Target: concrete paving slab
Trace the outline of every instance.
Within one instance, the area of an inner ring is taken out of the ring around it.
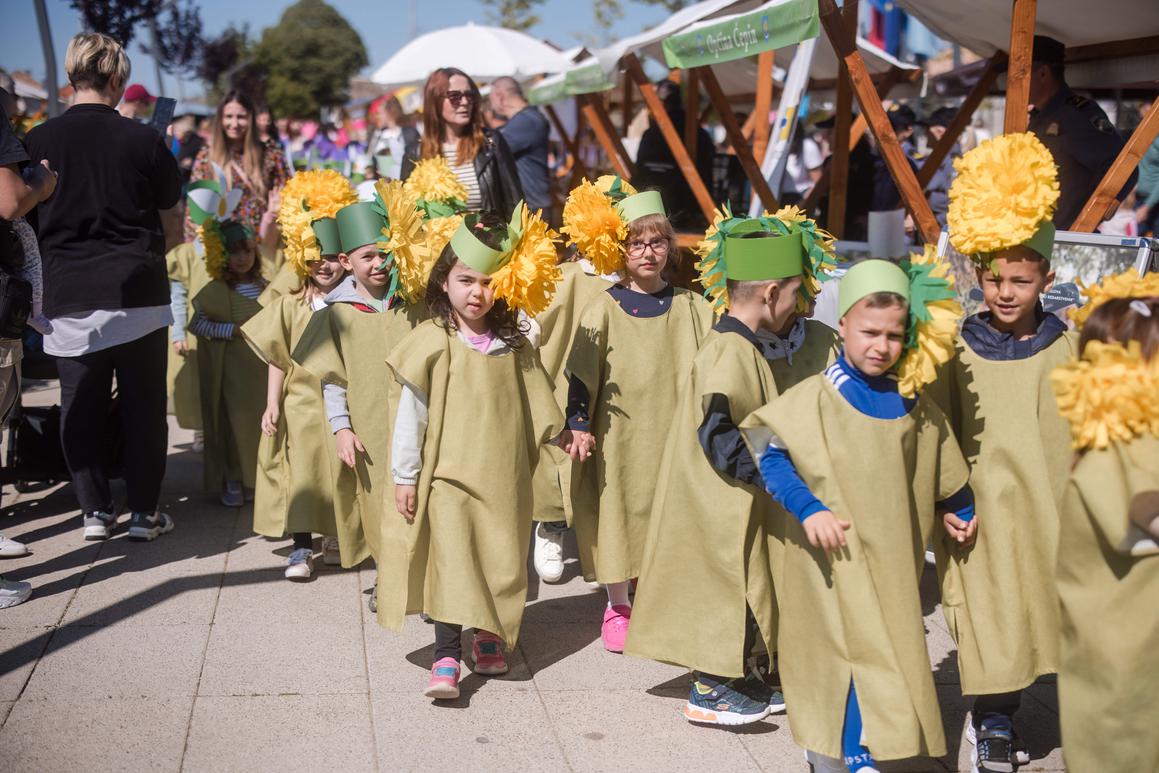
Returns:
[[[0,701],[15,701],[21,696],[32,672],[36,666],[53,633],[52,629],[40,628],[2,628],[0,632]]]
[[[209,632],[209,626],[187,625],[116,625],[108,627],[90,627],[70,626],[57,628],[20,701],[71,698],[113,699],[162,698],[194,695]]]
[[[540,690],[582,690],[631,689],[642,691],[686,676],[687,671],[681,668],[609,652],[603,648],[598,624],[560,624],[524,626],[521,647]]]
[[[0,727],[2,727],[11,711],[12,707],[15,705],[15,701],[0,701]]]
[[[152,557],[116,556],[95,566],[87,573],[83,584],[75,593],[63,621],[65,625],[106,626],[114,624],[139,625],[207,625],[212,622],[225,560],[225,553],[214,556],[177,560],[155,564]],[[142,545],[141,550],[148,550],[153,545]]]
[[[35,701],[22,700],[14,706],[0,733],[0,770],[72,773],[78,771],[97,773],[105,771],[179,771],[193,697],[175,697],[156,699],[66,699],[62,695],[51,700]]]
[[[234,622],[213,624],[198,693],[202,696],[228,696],[302,694],[306,695],[366,693],[368,689],[362,633],[357,624],[338,627],[322,622],[310,623]]]
[[[193,712],[182,770],[190,773],[226,771],[373,771],[376,766],[373,732],[369,716],[369,703],[366,695],[269,695],[245,697],[197,697]]]
[[[243,568],[235,565],[231,552],[214,619],[214,623],[296,623],[306,626],[319,626],[356,632],[360,625],[360,613],[356,605],[359,595],[358,573],[324,568],[318,560],[314,576],[309,582],[293,582],[284,577],[285,564],[272,564],[261,567]]]

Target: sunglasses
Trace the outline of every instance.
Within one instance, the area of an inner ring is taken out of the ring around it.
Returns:
[[[473,103],[476,99],[476,95],[474,91],[447,91],[445,97],[452,105],[456,107],[463,102]]]

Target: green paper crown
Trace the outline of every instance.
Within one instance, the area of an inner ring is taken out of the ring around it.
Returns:
[[[221,222],[219,227],[223,243],[227,251],[241,243],[254,239],[254,231],[242,222],[230,220]]]
[[[209,211],[205,207],[224,198],[224,192],[215,180],[197,180],[188,186],[186,197],[188,216],[195,225],[203,225],[208,219],[217,217],[218,213]],[[210,194],[198,193],[200,191],[204,191]]]
[[[802,236],[799,232],[781,236],[742,238],[743,234],[764,231],[762,222],[754,219],[738,225],[724,240],[724,256],[726,279],[737,281],[763,281],[783,279],[803,274],[805,254]]]
[[[321,255],[336,255],[342,252],[340,236],[337,220],[333,218],[320,218],[312,222],[311,226]]]
[[[386,218],[375,206],[373,202],[357,202],[339,209],[335,218],[339,235],[341,252],[348,254],[360,247],[378,242],[382,236],[382,230],[387,224]]]
[[[625,222],[629,224],[645,216],[655,214],[666,216],[666,213],[660,191],[646,191],[626,197],[614,205]]]
[[[868,259],[854,264],[840,280],[839,289],[838,318],[843,318],[853,305],[865,297],[880,292],[892,292],[910,301],[910,281],[905,271],[897,265],[889,261],[878,259]]]

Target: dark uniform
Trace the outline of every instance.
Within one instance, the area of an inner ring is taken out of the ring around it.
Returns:
[[[938,223],[944,230],[947,226],[947,218],[949,198],[949,190],[955,175],[954,160],[962,154],[960,145],[956,141],[924,188],[929,204]],[[945,107],[933,112],[924,124],[928,126],[937,126],[948,127],[956,113],[956,109]],[[931,138],[931,148],[933,143]]]
[[[1077,94],[1065,85],[1042,108],[1031,110],[1028,127],[1051,152],[1059,170],[1060,198],[1053,221],[1058,229],[1064,230],[1069,228],[1123,147],[1125,143],[1097,103]],[[1117,198],[1121,199],[1136,185],[1138,173],[1134,171]]]

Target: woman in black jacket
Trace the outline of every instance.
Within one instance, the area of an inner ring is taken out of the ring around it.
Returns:
[[[501,133],[483,127],[479,90],[469,75],[455,68],[439,68],[428,77],[424,94],[424,126],[420,152],[422,160],[443,155],[467,190],[468,209],[492,212],[507,219],[523,196],[513,156]]]

